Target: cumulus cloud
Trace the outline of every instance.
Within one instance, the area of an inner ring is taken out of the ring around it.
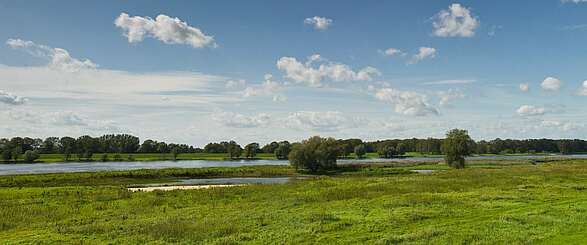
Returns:
[[[437,94],[440,98],[440,100],[439,105],[443,107],[447,107],[451,105],[451,104],[454,100],[461,99],[465,97],[465,95],[461,90],[457,89],[452,89],[452,88],[447,91],[442,91]]]
[[[334,20],[323,17],[316,16],[307,18],[304,20],[304,24],[311,25],[316,29],[319,30],[323,31],[326,30],[332,25],[333,21]]]
[[[563,82],[560,80],[556,78],[552,77],[547,77],[541,84],[541,86],[543,90],[552,91],[559,91],[562,86]]]
[[[411,60],[407,63],[410,64],[415,64],[425,59],[429,58],[433,58],[436,56],[436,52],[437,52],[435,48],[427,47],[420,47],[418,53],[412,56]]]
[[[8,92],[1,90],[0,91],[0,102],[10,105],[21,105],[27,102],[27,99],[19,96],[14,95]]]
[[[386,56],[404,56],[405,54],[405,53],[398,49],[394,48],[389,48],[385,50],[379,50],[380,53]]]
[[[583,82],[582,86],[579,91],[578,94],[582,96],[587,96],[587,80]]]
[[[471,15],[470,9],[467,8],[457,3],[456,3],[449,6],[448,10],[442,10],[433,17],[433,24],[434,30],[433,35],[440,37],[473,37],[475,34],[475,30],[479,25],[479,20],[475,17]]]
[[[396,89],[390,88],[384,88],[377,91],[376,90],[375,97],[379,100],[390,103],[394,106],[396,112],[405,115],[413,116],[417,116],[438,115],[438,110],[429,104],[426,95],[420,94],[415,92],[407,91],[401,91]]]
[[[280,93],[283,89],[283,85],[278,82],[273,80],[273,76],[270,74],[266,74],[264,77],[264,82],[260,85],[256,85],[250,86],[245,88],[243,92],[243,97],[266,96],[273,96],[273,101],[285,101],[286,97]]]
[[[542,107],[537,107],[530,105],[523,105],[516,110],[516,111],[518,115],[526,117],[529,116],[538,116],[543,115],[546,113],[546,109]]]
[[[252,116],[248,116],[236,113],[230,112],[221,112],[213,115],[212,119],[223,125],[227,127],[238,128],[250,128],[265,127],[271,122],[271,118],[268,114],[262,113]]]
[[[91,69],[99,67],[90,60],[86,59],[84,60],[80,60],[72,57],[67,50],[59,48],[52,48],[45,45],[37,44],[33,42],[20,39],[8,39],[6,43],[10,48],[23,50],[28,53],[36,57],[47,59],[49,60],[48,67],[58,70],[70,72],[76,72],[83,69]]]
[[[539,126],[545,128],[553,128],[558,129],[564,131],[569,131],[576,130],[582,127],[583,125],[571,122],[562,121],[556,120],[544,120],[540,122]]]
[[[529,84],[527,83],[523,83],[519,85],[519,87],[520,91],[524,92],[528,92],[529,90]]]
[[[587,0],[561,0],[562,3],[586,3],[587,1]]]
[[[191,26],[187,23],[177,18],[170,17],[166,15],[160,14],[154,19],[148,17],[134,16],[130,16],[126,13],[121,13],[116,19],[114,24],[125,31],[124,35],[127,37],[129,43],[140,42],[147,36],[160,40],[167,44],[182,44],[189,45],[195,48],[213,47],[217,47],[213,36],[209,36],[205,34],[199,29]]]
[[[49,113],[43,116],[47,121],[53,124],[58,126],[75,127],[79,127],[85,129],[94,131],[107,132],[120,132],[121,128],[113,121],[109,120],[97,120],[91,119],[81,114],[69,111],[62,111],[60,112]]]
[[[298,83],[304,83],[313,87],[318,87],[323,86],[321,82],[325,79],[330,79],[334,81],[368,81],[372,80],[374,76],[379,76],[381,73],[376,69],[369,66],[357,71],[353,71],[348,65],[329,61],[323,58],[320,55],[316,54],[309,57],[306,63],[302,63],[293,57],[282,57],[277,62],[277,68],[285,72],[287,78]]]
[[[360,118],[349,117],[338,111],[299,111],[297,112],[290,113],[286,120],[285,125],[291,128],[302,130],[323,131],[336,131],[348,128],[355,128],[364,123],[364,120]]]

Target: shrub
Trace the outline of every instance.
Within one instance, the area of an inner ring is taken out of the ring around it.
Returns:
[[[24,153],[24,161],[27,162],[31,163],[38,159],[39,158],[39,154],[36,151],[28,150]]]

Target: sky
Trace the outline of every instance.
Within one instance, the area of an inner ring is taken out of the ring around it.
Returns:
[[[442,137],[448,129],[466,128],[474,139],[515,138],[585,138],[587,128],[587,0],[405,1],[147,1],[0,1],[0,137],[27,136],[32,137],[98,135],[110,133],[130,133],[141,138],[203,146],[209,142],[234,140],[242,144],[253,142],[266,143],[276,140],[297,141],[315,135],[369,140],[419,137]]]

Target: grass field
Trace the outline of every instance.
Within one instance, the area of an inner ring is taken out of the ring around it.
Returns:
[[[450,170],[444,165],[375,164],[367,166],[346,166],[340,170],[310,179],[275,185],[254,185],[238,187],[198,190],[180,190],[167,192],[131,193],[124,188],[129,185],[163,182],[179,177],[276,176],[292,176],[299,175],[287,166],[271,166],[195,169],[142,170],[118,172],[6,176],[0,177],[0,239],[4,243],[33,243],[37,242],[66,244],[119,243],[166,243],[170,242],[218,244],[250,243],[279,244],[319,243],[354,244],[360,243],[389,244],[401,243],[410,244],[557,244],[566,243],[583,244],[587,242],[587,160],[562,160],[533,166],[526,161],[510,161],[474,162],[465,170]],[[435,169],[446,170],[428,174],[409,173],[409,169]]]

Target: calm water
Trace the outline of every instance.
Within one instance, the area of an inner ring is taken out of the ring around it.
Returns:
[[[0,164],[0,175],[31,174],[54,173],[77,172],[117,171],[127,170],[146,169],[181,168],[221,167],[253,166],[256,165],[287,165],[288,161],[277,160],[229,161],[186,160],[188,161],[156,161],[142,162],[138,161],[134,162],[79,162],[57,163],[14,164]],[[351,159],[339,160],[338,163],[362,163],[385,162],[400,162],[423,161],[441,161],[443,158],[417,157],[412,158],[394,159],[363,159],[359,160]],[[469,160],[505,159],[518,159],[545,158],[545,156],[478,156],[466,158]],[[563,156],[557,155],[547,156],[547,157],[566,158],[587,158],[587,155],[567,155]]]

